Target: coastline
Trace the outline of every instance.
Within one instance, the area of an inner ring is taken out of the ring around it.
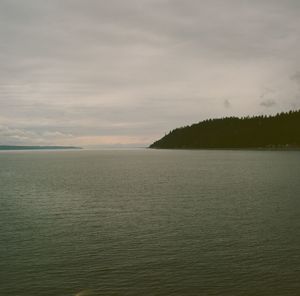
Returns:
[[[187,148],[169,148],[153,147],[149,147],[146,149],[167,150],[215,150],[220,151],[218,150],[225,151],[300,151],[300,147],[289,147],[291,148],[285,147],[269,147],[271,148],[265,147],[255,147],[235,148]]]
[[[0,151],[16,151],[41,150],[79,150],[83,149],[81,147],[69,146],[22,146],[4,145],[0,145]]]

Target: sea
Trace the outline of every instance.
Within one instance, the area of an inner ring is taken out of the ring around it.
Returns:
[[[268,296],[300,296],[300,151],[171,150],[133,149],[129,150],[14,151],[0,153],[0,296],[81,296],[85,295],[180,296],[204,295],[237,296],[243,295]]]

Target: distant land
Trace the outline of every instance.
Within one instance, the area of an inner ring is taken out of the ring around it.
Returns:
[[[274,149],[300,149],[300,110],[283,113],[279,113],[274,116],[266,116],[244,117],[240,118],[236,117],[231,117],[216,119],[210,119],[192,125],[174,129],[162,138],[152,144],[149,148],[166,149],[238,149],[251,148]]]
[[[70,149],[83,149],[79,147],[67,146],[22,146],[4,145],[0,145],[0,150],[53,150]]]

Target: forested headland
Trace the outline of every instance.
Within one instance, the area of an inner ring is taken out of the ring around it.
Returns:
[[[221,148],[228,149],[233,148],[237,149],[242,148],[300,148],[300,110],[283,113],[279,113],[274,116],[266,116],[244,117],[240,118],[236,117],[229,117],[217,119],[210,119],[192,125],[174,129],[162,138],[150,145],[150,148],[171,149],[206,149]]]

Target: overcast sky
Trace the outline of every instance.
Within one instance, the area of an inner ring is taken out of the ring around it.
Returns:
[[[268,114],[300,108],[300,0],[85,0],[0,0],[0,144],[39,144],[93,146],[145,146],[162,136],[171,129],[214,117]]]

